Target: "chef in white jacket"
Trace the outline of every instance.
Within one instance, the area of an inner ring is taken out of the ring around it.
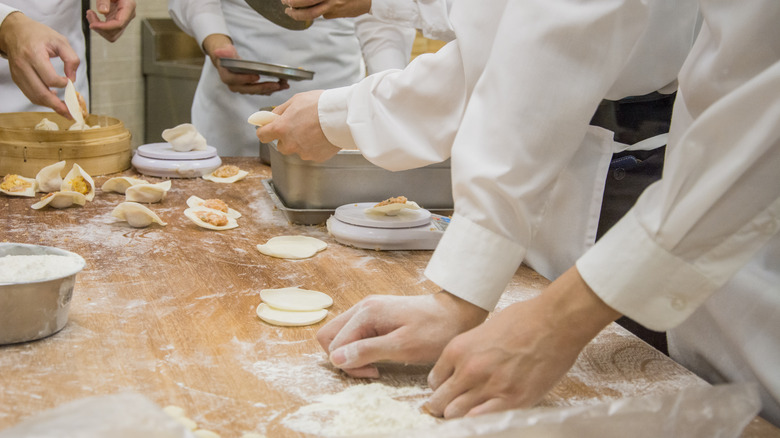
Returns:
[[[87,79],[85,57],[85,40],[82,28],[81,2],[77,0],[4,0],[0,5],[0,34],[4,34],[3,24],[7,34],[0,43],[0,49],[5,49],[4,58],[0,63],[0,112],[47,111],[51,108],[64,116],[69,117],[63,98],[67,78],[72,79],[77,90],[89,103],[89,89]],[[101,20],[95,11],[89,10],[86,17],[92,30],[112,42],[118,38],[135,15],[135,2],[131,0],[97,0],[96,5],[97,12],[104,15],[105,19]],[[13,75],[9,63],[16,65]]]
[[[241,0],[169,0],[169,11],[176,24],[195,38],[208,54],[192,105],[192,123],[221,156],[257,156],[259,144],[253,128],[246,121],[247,116],[261,108],[280,104],[298,92],[315,89],[338,87],[355,83],[365,75],[360,60],[364,59],[368,74],[388,69],[403,69],[409,61],[415,29],[387,24],[368,16],[355,19],[317,20],[306,30],[288,30],[267,20]],[[216,66],[219,57],[238,57],[249,60],[298,67],[315,72],[313,80],[284,82],[277,84],[275,78],[262,76],[260,84],[250,84],[259,78],[246,75],[232,75],[224,69]],[[205,43],[210,36],[222,36],[228,43],[216,52]],[[234,81],[243,77],[249,84],[236,84],[233,92],[223,80]]]
[[[600,98],[641,91],[644,68],[660,62],[679,69],[677,58],[637,58],[639,65],[629,62],[641,49],[663,41],[663,31],[642,44],[647,31],[688,27],[687,13],[669,14],[659,24],[652,21],[663,8],[686,10],[688,2],[646,2],[630,0],[499,2],[486,9],[481,2],[464,0],[454,3],[450,17],[458,39],[433,56],[415,60],[404,72],[375,75],[352,87],[300,95],[275,110],[283,116],[257,131],[262,141],[278,138],[281,151],[323,161],[340,147],[357,145],[371,161],[391,169],[404,169],[451,157],[455,214],[425,273],[444,291],[428,297],[370,297],[326,325],[317,336],[335,365],[355,375],[377,376],[372,364],[386,360],[410,363],[438,360],[428,379],[435,392],[428,405],[433,413],[451,417],[533,405],[560,379],[589,340],[621,313],[655,330],[669,330],[672,356],[711,382],[748,381],[760,384],[764,416],[780,426],[780,220],[780,98],[780,4],[772,0],[736,3],[701,0],[702,29],[679,74],[680,83],[668,145],[664,177],[645,191],[634,208],[535,299],[510,306],[480,326],[517,268],[535,248],[541,259],[556,247],[539,247],[536,238],[556,204],[555,191],[562,178],[584,178],[601,167],[570,166],[599,132],[587,124]],[[574,203],[597,192],[583,183],[565,190]],[[649,77],[663,78],[656,70]]]

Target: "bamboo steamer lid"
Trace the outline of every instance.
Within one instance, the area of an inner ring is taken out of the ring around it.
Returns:
[[[89,175],[102,175],[124,171],[129,168],[132,155],[131,142],[131,134],[119,119],[91,114],[85,119],[89,126],[99,125],[99,128],[77,131],[67,131],[74,122],[52,112],[17,112],[15,113],[0,113],[0,175],[17,174],[28,177],[34,177],[43,167],[64,160],[68,170],[77,162]],[[34,130],[34,128],[44,117],[54,122],[61,128],[57,131]]]

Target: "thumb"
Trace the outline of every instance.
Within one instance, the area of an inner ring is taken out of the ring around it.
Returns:
[[[329,358],[332,364],[337,367],[343,369],[353,369],[362,368],[372,364],[388,361],[393,361],[392,352],[396,350],[397,343],[393,340],[391,335],[376,336],[355,341],[339,347],[332,351]]]
[[[96,8],[99,13],[103,14],[107,14],[110,10],[110,0],[96,0]]]

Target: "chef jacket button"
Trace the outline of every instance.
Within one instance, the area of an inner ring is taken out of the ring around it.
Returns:
[[[618,168],[614,169],[613,174],[614,179],[619,181],[625,178],[626,174],[626,173],[625,169],[621,168]]]
[[[676,296],[670,296],[670,304],[671,308],[677,311],[683,311],[687,306],[687,300],[684,298]]]

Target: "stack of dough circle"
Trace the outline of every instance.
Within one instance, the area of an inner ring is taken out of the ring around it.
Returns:
[[[303,326],[317,323],[326,317],[328,308],[333,304],[332,298],[323,292],[303,289],[296,287],[275,289],[264,289],[259,293],[263,302],[259,304],[256,311],[258,316],[264,321],[270,324],[282,326]]]

